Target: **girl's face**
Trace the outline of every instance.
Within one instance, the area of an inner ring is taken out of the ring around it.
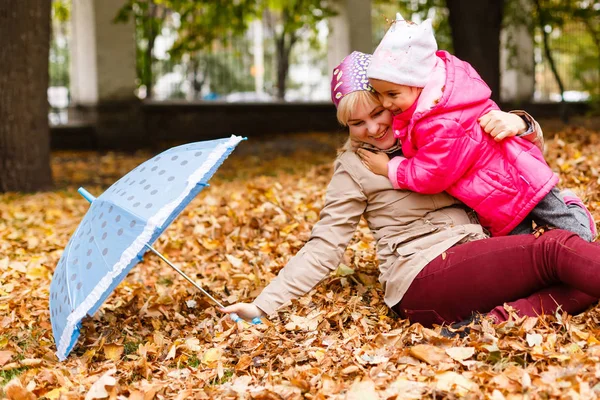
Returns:
[[[364,102],[359,104],[354,109],[348,122],[349,132],[351,139],[362,142],[368,143],[380,149],[384,150],[390,148],[395,145],[397,141],[393,134],[392,125],[393,114],[379,103]]]
[[[370,79],[369,81],[371,85],[377,92],[384,107],[391,111],[394,115],[407,110],[414,104],[423,89],[410,86],[396,84],[386,81],[375,79]]]

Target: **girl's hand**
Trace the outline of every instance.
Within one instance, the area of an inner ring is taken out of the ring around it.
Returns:
[[[362,149],[358,149],[357,153],[366,167],[374,173],[380,175],[387,177],[388,175],[388,169],[387,165],[389,161],[389,156],[385,153],[382,152],[374,153],[370,151]]]
[[[263,317],[267,315],[256,306],[250,303],[237,303],[218,310],[222,312],[227,313],[235,313],[243,319],[249,322],[256,317]]]
[[[508,113],[498,110],[493,110],[479,118],[479,122],[483,130],[492,136],[498,142],[508,137],[512,137],[518,134],[526,132],[527,128],[527,125],[521,117],[515,114]]]

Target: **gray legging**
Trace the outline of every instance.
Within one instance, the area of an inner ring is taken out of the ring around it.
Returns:
[[[590,224],[586,210],[575,204],[566,205],[559,193],[559,191],[555,186],[538,204],[531,212],[516,228],[511,231],[510,235],[523,234],[530,234],[532,231],[532,221],[535,221],[536,225],[541,226],[546,225],[569,231],[575,233],[583,239],[590,242],[594,239],[591,230]]]

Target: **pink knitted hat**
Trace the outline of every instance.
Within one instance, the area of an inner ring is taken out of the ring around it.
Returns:
[[[331,84],[331,94],[333,102],[337,108],[342,98],[348,94],[357,91],[370,91],[376,93],[369,83],[366,72],[371,60],[371,55],[355,51],[343,59],[341,63],[334,69]]]
[[[374,53],[368,71],[368,78],[376,79],[391,82],[397,84],[416,87],[424,87],[428,81],[436,63],[437,44],[432,27],[431,20],[426,20],[420,24],[407,21],[398,13],[395,20],[381,41]]]

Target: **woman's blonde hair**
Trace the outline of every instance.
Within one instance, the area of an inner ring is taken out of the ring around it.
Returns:
[[[372,92],[364,90],[352,92],[342,98],[338,105],[337,112],[337,119],[343,126],[347,126],[352,115],[352,111],[358,107],[362,106],[379,105],[380,101],[376,94]],[[352,146],[350,138],[348,138],[344,145],[337,151],[338,155],[346,151],[356,151]]]
[[[343,126],[347,126],[352,115],[352,111],[361,106],[370,105],[376,105],[380,104],[380,101],[376,94],[370,91],[361,90],[359,91],[351,92],[342,98],[338,105],[337,112],[337,119]]]

